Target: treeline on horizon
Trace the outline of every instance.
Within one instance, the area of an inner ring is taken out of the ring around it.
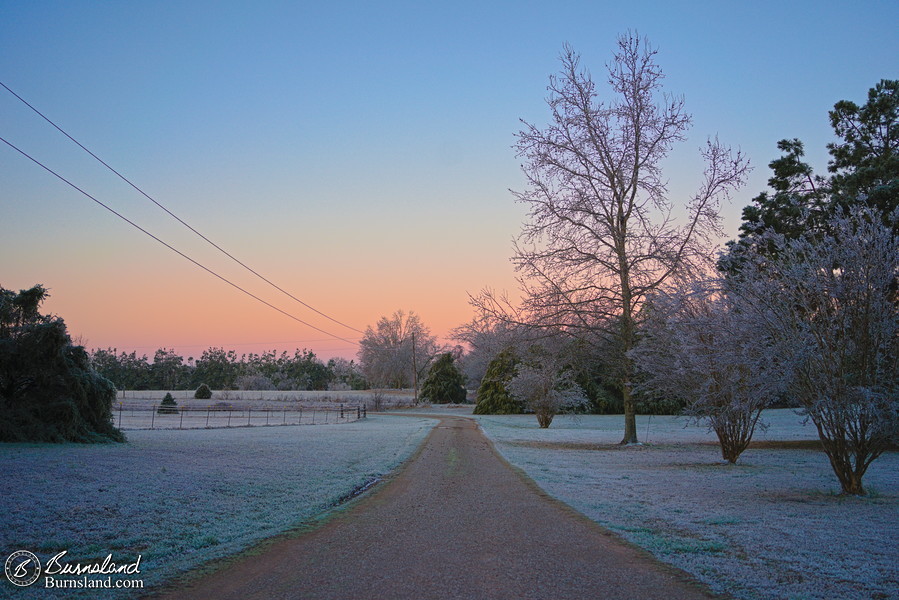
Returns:
[[[203,384],[214,390],[268,390],[291,391],[320,390],[363,390],[369,387],[358,364],[354,361],[341,358],[333,358],[325,363],[310,350],[297,348],[292,355],[285,351],[278,354],[276,350],[238,355],[235,351],[211,346],[196,359],[190,357],[186,360],[172,349],[157,349],[152,360],[146,355],[122,352],[114,348],[94,349],[90,354],[92,366],[98,373],[112,382],[118,390],[194,390]]]

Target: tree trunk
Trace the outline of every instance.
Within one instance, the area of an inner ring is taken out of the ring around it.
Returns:
[[[636,421],[635,404],[631,392],[629,381],[625,381],[622,387],[622,392],[624,408],[625,426],[624,437],[620,444],[633,444],[638,443]]]

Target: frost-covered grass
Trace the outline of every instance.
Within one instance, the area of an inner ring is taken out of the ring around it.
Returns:
[[[0,444],[0,494],[4,510],[0,511],[0,555],[4,559],[17,549],[28,549],[44,560],[65,549],[67,562],[102,560],[110,552],[119,563],[133,562],[141,554],[140,576],[148,588],[210,560],[239,552],[254,542],[298,526],[330,510],[341,498],[393,469],[412,454],[436,421],[422,418],[372,416],[365,420],[341,425],[306,427],[258,427],[222,430],[130,431],[127,444],[92,445]],[[31,598],[134,597],[133,591],[99,597],[95,590],[47,591],[40,581],[29,588],[16,589],[3,578],[0,597]]]
[[[864,479],[871,497],[863,498],[839,496],[840,487],[823,452],[802,441],[816,439],[815,428],[787,409],[765,412],[771,428],[754,436],[764,447],[749,447],[734,466],[723,465],[714,435],[699,426],[688,426],[682,417],[638,417],[639,438],[650,442],[641,446],[618,447],[623,431],[623,416],[557,417],[549,430],[539,430],[534,415],[477,417],[484,431],[493,439],[499,452],[552,495],[630,541],[647,549],[662,560],[690,572],[716,590],[739,598],[830,599],[899,597],[899,454],[890,451],[873,463]]]

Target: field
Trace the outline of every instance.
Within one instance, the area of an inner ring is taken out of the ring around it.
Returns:
[[[558,416],[549,430],[538,429],[534,415],[474,417],[502,455],[547,492],[631,542],[706,582],[712,589],[741,599],[896,598],[899,584],[899,454],[890,451],[874,463],[866,476],[869,498],[844,497],[817,442],[814,428],[788,409],[765,412],[768,426],[734,466],[723,464],[713,434],[678,417],[637,417],[641,446],[620,447],[622,416]],[[418,418],[370,414],[367,419],[336,425],[128,431],[128,444],[88,445],[9,444],[0,446],[0,490],[6,510],[0,512],[0,556],[28,548],[44,558],[65,549],[74,560],[100,559],[110,552],[123,561],[142,555],[141,574],[149,587],[210,560],[231,555],[265,538],[310,522],[349,495],[384,475],[410,456],[436,422],[426,414],[470,414],[471,407],[422,406],[404,411]],[[330,401],[306,394],[296,399],[229,397],[228,402],[258,407],[260,402],[324,405]],[[44,598],[48,591],[35,587],[15,591],[7,584],[0,585],[0,597]],[[74,591],[60,597],[87,597]]]
[[[771,427],[755,436],[757,443],[743,454],[735,466],[723,465],[714,435],[677,417],[638,417],[639,437],[649,444],[620,448],[622,416],[557,417],[549,430],[538,430],[534,416],[476,417],[501,454],[538,483],[546,492],[665,561],[691,573],[715,590],[740,598],[833,599],[899,597],[899,454],[890,451],[872,464],[865,479],[870,498],[843,497],[824,453],[817,448],[815,428],[789,410],[773,410],[764,414]]]
[[[366,420],[338,425],[217,429],[128,431],[128,443],[100,445],[3,444],[0,448],[0,495],[5,509],[0,512],[0,555],[7,557],[15,550],[28,549],[44,559],[66,549],[71,560],[98,560],[111,553],[123,563],[141,555],[141,576],[148,587],[211,560],[238,552],[259,540],[299,526],[332,509],[343,498],[390,472],[415,450],[436,420],[370,415]],[[49,591],[36,586],[14,590],[4,577],[0,597],[47,599]],[[99,597],[94,593],[57,590],[58,597]],[[134,593],[109,593],[107,597],[134,597]]]

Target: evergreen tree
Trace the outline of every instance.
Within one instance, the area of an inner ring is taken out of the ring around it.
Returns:
[[[506,349],[499,353],[489,364],[485,375],[477,392],[477,403],[473,414],[523,414],[523,404],[510,395],[507,386],[515,375],[518,361],[511,349]]]
[[[834,218],[844,216],[852,206],[866,206],[880,216],[886,224],[899,205],[899,86],[899,80],[883,80],[868,91],[868,102],[860,107],[847,99],[836,103],[829,115],[834,132],[840,141],[828,144],[831,159],[828,164],[829,178],[814,174],[812,167],[804,161],[804,147],[800,139],[781,140],[777,145],[784,155],[768,164],[773,172],[767,183],[771,189],[756,196],[743,211],[739,239],[728,243],[728,251],[719,263],[719,268],[730,274],[738,273],[749,251],[754,250],[766,256],[773,256],[775,246],[766,232],[774,232],[792,240],[811,234],[821,237],[827,233],[828,225]]]
[[[439,404],[454,403],[462,403],[466,401],[467,392],[463,384],[463,376],[455,365],[452,354],[447,352],[439,356],[431,366],[427,376],[422,386],[421,395],[424,400]]]
[[[157,410],[157,414],[178,414],[177,402],[174,399],[171,393],[166,393]]]
[[[88,353],[80,346],[73,345],[63,320],[59,317],[40,315],[39,306],[48,295],[45,287],[38,285],[18,293],[0,288],[0,441],[87,442],[124,441],[124,435],[112,425],[112,403],[115,398],[115,386],[92,369]]]

